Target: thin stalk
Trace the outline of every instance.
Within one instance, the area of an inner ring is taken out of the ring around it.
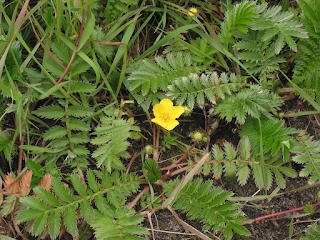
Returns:
[[[62,83],[61,82],[69,70],[76,54],[80,40],[80,38],[81,38],[84,26],[84,24],[86,16],[86,8],[84,8],[83,13],[82,22],[81,24],[79,33],[78,38],[75,44],[75,48],[74,49],[70,60],[64,72],[56,84]]]
[[[276,213],[271,214],[256,218],[251,220],[251,224],[252,223],[265,219],[271,218],[277,216],[282,215],[293,212],[300,211],[304,209],[304,207],[300,207],[298,208],[292,209],[283,211]],[[316,203],[311,205],[314,206],[312,207],[319,206],[320,204],[320,202]],[[250,223],[248,223],[242,223],[239,225],[246,225]]]

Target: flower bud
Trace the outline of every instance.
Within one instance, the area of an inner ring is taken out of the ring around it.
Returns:
[[[150,154],[149,155],[153,153],[154,151],[154,149],[152,145],[147,145],[146,144],[145,149],[146,154]]]
[[[197,131],[196,131],[192,133],[191,134],[192,141],[196,141],[199,142],[203,140],[203,134],[201,132]]]
[[[192,109],[190,107],[186,106],[184,106],[184,111],[183,115],[188,116],[190,116],[192,111]]]

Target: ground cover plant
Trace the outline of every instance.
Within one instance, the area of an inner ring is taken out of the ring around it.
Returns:
[[[270,221],[276,226],[279,219],[289,219],[289,224],[280,227],[287,239],[317,239],[320,235],[317,188],[320,178],[320,143],[315,132],[314,137],[302,127],[290,126],[291,120],[307,116],[316,119],[320,111],[319,97],[320,2],[316,0],[278,1],[221,0],[205,1],[69,0],[11,1],[1,0],[0,5],[0,94],[0,131],[1,168],[0,173],[0,239],[162,239],[271,239],[270,236],[257,235],[252,226],[261,221]],[[273,199],[314,189],[306,204],[275,211]],[[179,232],[167,231],[158,227],[156,215],[165,211],[180,225]],[[304,186],[287,189],[295,179],[307,179]],[[230,190],[231,183],[236,186],[235,190],[244,189],[245,195],[238,195]],[[297,227],[299,219],[307,224],[302,230]],[[305,107],[301,111],[294,107],[288,108],[291,103]],[[251,211],[258,212],[254,217],[249,216]],[[250,193],[251,189],[258,189],[257,193]]]

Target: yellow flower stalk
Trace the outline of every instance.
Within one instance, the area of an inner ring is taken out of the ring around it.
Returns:
[[[151,121],[157,124],[170,131],[171,130],[175,128],[179,123],[179,122],[175,119],[180,117],[180,116],[184,111],[184,107],[180,106],[173,106],[172,100],[168,99],[162,99],[159,104],[156,104],[153,108],[153,112],[155,117]]]
[[[190,8],[188,12],[188,14],[190,17],[194,17],[196,15],[194,14],[198,12],[197,8]]]

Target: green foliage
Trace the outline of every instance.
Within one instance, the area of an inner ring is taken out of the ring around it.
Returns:
[[[101,124],[94,131],[93,135],[96,135],[96,137],[92,138],[90,142],[97,147],[92,154],[92,157],[96,159],[98,167],[103,166],[110,172],[114,169],[125,169],[119,157],[125,157],[128,155],[125,151],[129,144],[127,140],[129,138],[131,129],[133,124],[133,119],[129,120],[119,119],[114,119],[114,113],[109,111],[108,115],[100,118]]]
[[[253,19],[257,18],[258,16],[255,10],[257,7],[256,3],[252,1],[243,1],[240,3],[235,4],[232,8],[227,11],[225,15],[225,20],[221,25],[221,33],[219,34],[219,38],[223,45],[226,47],[234,42],[233,36],[236,30],[237,30],[244,33],[247,31],[247,25],[249,25],[253,24]]]
[[[298,21],[294,20],[294,14],[290,11],[283,11],[280,5],[273,6],[268,8],[267,2],[259,5],[251,1],[244,1],[236,4],[226,12],[225,20],[221,25],[221,32],[218,38],[227,49],[229,44],[235,43],[234,47],[236,52],[240,50],[238,57],[244,64],[249,74],[258,74],[263,82],[269,78],[273,78],[275,71],[279,70],[279,64],[285,62],[285,58],[280,54],[282,49],[287,45],[294,51],[297,52],[298,48],[296,43],[296,39],[302,40],[308,37],[307,32],[302,28],[302,24]]]
[[[314,213],[314,209],[312,205],[313,204],[306,204],[304,207],[304,211],[306,214],[310,214]]]
[[[303,135],[298,137],[298,141],[297,143],[292,150],[292,152],[296,154],[293,158],[293,162],[294,161],[300,164],[304,164],[304,165],[303,169],[299,172],[299,176],[304,177],[311,175],[310,176],[309,183],[311,184],[316,182],[316,181],[320,179],[320,141],[311,141],[311,137],[307,135]]]
[[[138,3],[140,1],[136,0],[109,0],[102,6],[105,6],[105,16],[108,20],[107,23],[108,23],[115,20],[128,11],[130,7],[135,7]]]
[[[303,240],[310,240],[319,239],[320,237],[320,226],[316,224],[313,224],[308,227],[310,228],[306,231],[306,235],[308,236],[304,236],[300,239]]]
[[[279,154],[273,156],[269,154],[264,155],[266,159],[264,167],[256,158],[256,155],[251,152],[251,145],[253,142],[245,135],[239,142],[237,149],[228,142],[224,143],[223,149],[216,145],[213,146],[212,151],[212,157],[214,161],[212,165],[212,172],[215,179],[220,179],[223,173],[226,178],[230,179],[236,176],[239,183],[242,186],[246,184],[251,174],[252,175],[258,188],[264,188],[264,186],[270,187],[273,180],[273,174],[279,187],[285,188],[286,182],[284,176],[289,177],[296,177],[296,172],[281,159]],[[264,183],[262,168],[263,168],[266,175],[266,186]]]
[[[74,237],[78,236],[77,219],[84,218],[95,229],[98,236],[103,233],[104,239],[112,239],[112,237],[130,235],[140,235],[146,232],[138,225],[142,220],[140,216],[136,216],[133,210],[125,209],[126,198],[138,190],[138,178],[132,175],[127,175],[117,172],[110,174],[106,171],[100,172],[96,172],[96,176],[88,169],[87,174],[87,186],[81,181],[78,175],[70,174],[71,182],[75,192],[68,188],[58,179],[52,178],[52,191],[49,192],[41,187],[35,187],[33,190],[36,196],[21,198],[21,210],[17,217],[18,222],[32,221],[32,233],[35,237],[49,230],[50,239],[55,239],[63,226]],[[108,228],[102,229],[102,225],[98,221],[107,222],[114,222],[113,225],[108,224]],[[95,176],[100,177],[98,182]],[[130,229],[135,230],[130,233]],[[95,205],[97,210],[92,207]]]
[[[103,44],[103,42],[98,42],[100,41],[104,41],[106,37],[106,35],[103,31],[101,27],[97,27],[97,29],[93,29],[91,36],[94,40],[92,43],[92,46],[97,55],[102,59],[111,58],[111,55],[112,57],[114,51],[114,47],[112,46]]]
[[[156,163],[154,159],[148,158],[145,163],[144,162],[143,168],[145,175],[146,179],[151,182],[155,182],[160,179],[162,175],[161,174],[160,168],[158,164]]]
[[[52,52],[56,55],[50,56],[50,55],[44,58],[43,61],[43,65],[48,72],[50,72],[54,77],[59,78],[61,77],[72,56],[72,50],[62,42],[53,42],[51,46]],[[78,75],[83,73],[87,71],[90,67],[90,65],[86,62],[82,60],[82,58],[77,55],[76,55],[72,63],[72,67],[69,70],[65,78],[74,79],[79,76]]]
[[[111,240],[122,239],[126,240],[127,239],[133,240],[138,239],[145,239],[140,236],[142,235],[150,233],[139,225],[144,219],[142,215],[137,215],[133,209],[129,209],[125,207],[121,208],[117,208],[109,213],[102,213],[97,210],[94,210],[95,214],[93,220],[90,220],[90,225],[95,231],[95,237],[102,240],[106,239]]]
[[[168,132],[163,138],[161,151],[165,151],[167,149],[171,149],[172,146],[177,146],[179,145],[179,141],[178,137],[174,136],[171,136],[171,132],[169,130]]]
[[[240,60],[244,61],[244,66],[248,69],[249,73],[254,74],[258,74],[262,77],[271,77],[274,72],[280,69],[279,64],[285,62],[285,58],[282,56],[278,56],[276,46],[276,44],[273,39],[269,39],[264,41],[262,39],[264,35],[263,31],[254,31],[250,29],[246,34],[240,33],[236,35],[242,40],[238,41],[235,46],[240,50],[238,55]]]
[[[297,84],[312,97],[317,97],[319,100],[320,94],[320,79],[319,75],[320,67],[320,47],[319,49],[320,41],[319,25],[320,17],[320,11],[319,4],[315,1],[306,1],[302,0],[298,2],[302,10],[301,20],[309,35],[309,39],[302,39],[298,44],[299,52],[296,57],[295,62],[294,75],[293,73],[292,81]]]
[[[267,3],[261,5],[259,9],[260,16],[255,19],[253,24],[252,29],[253,30],[263,31],[263,35],[261,38],[262,41],[267,41],[271,39],[275,39],[275,53],[278,54],[286,43],[292,51],[297,51],[297,46],[295,42],[295,38],[299,39],[308,37],[307,33],[302,27],[301,23],[293,19],[294,15],[291,11],[282,11],[282,7],[279,5],[273,6],[267,9]]]
[[[225,118],[229,122],[234,118],[241,124],[245,123],[248,116],[255,118],[259,118],[263,115],[270,118],[272,116],[271,113],[275,114],[283,102],[279,96],[266,90],[264,90],[259,86],[255,85],[251,85],[250,88],[245,89],[235,94],[226,96],[226,98],[222,99],[217,102],[215,112],[221,116],[219,117]]]
[[[70,164],[70,166],[78,166],[83,169],[85,169],[89,163],[88,161],[89,153],[90,153],[85,144],[89,142],[89,138],[88,134],[91,129],[87,122],[82,120],[81,119],[90,115],[94,112],[91,108],[83,106],[68,106],[68,104],[64,102],[60,103],[65,104],[66,108],[58,105],[44,106],[40,108],[36,111],[36,114],[44,118],[57,120],[58,118],[63,124],[61,125],[56,125],[47,130],[43,135],[43,138],[48,141],[50,141],[48,145],[50,147],[57,150],[57,158],[63,155],[67,155],[66,163]],[[51,154],[46,156],[49,157],[53,155]]]
[[[0,152],[2,152],[4,156],[4,157],[9,163],[11,166],[12,158],[12,157],[15,153],[14,149],[12,147],[13,144],[12,139],[12,134],[9,132],[5,132],[0,135]]]
[[[263,154],[270,152],[272,156],[276,155],[280,152],[283,156],[284,161],[289,159],[289,152],[296,143],[296,141],[292,135],[299,133],[296,129],[284,127],[285,121],[272,118],[263,117],[260,119],[261,123],[261,133],[258,120],[251,117],[249,117],[244,125],[241,130],[240,136],[246,136],[249,138],[252,148],[252,155],[256,156],[260,154],[260,135],[262,135]]]
[[[209,44],[208,45],[207,39],[198,38],[196,39],[191,39],[190,41],[190,45],[186,46],[182,41],[182,40],[177,39],[173,39],[172,41],[167,44],[168,45],[163,53],[167,54],[168,53],[174,53],[183,52],[185,55],[190,54],[193,61],[208,66],[209,69],[211,65],[214,61],[214,59],[210,57],[217,52],[216,48],[215,48]]]
[[[12,89],[15,89],[14,82],[13,84],[13,79],[17,80],[21,80],[21,73],[19,68],[22,61],[21,45],[18,41],[14,41],[11,45],[7,56],[5,59],[5,69],[4,69],[1,77],[0,82],[4,84]],[[11,95],[3,90],[2,88],[1,90],[1,94],[5,97],[11,97]],[[3,36],[0,36],[0,40],[4,41]]]
[[[173,84],[174,80],[182,77],[187,76],[191,73],[196,73],[200,72],[203,67],[197,66],[199,63],[193,61],[190,55],[185,55],[180,52],[176,53],[170,53],[164,58],[157,56],[154,61],[147,59],[144,60],[139,68],[131,73],[127,80],[127,85],[126,85],[130,92],[135,98],[140,105],[146,110],[148,109],[151,103],[156,104],[161,99],[166,96],[159,91],[166,91],[168,86],[169,85]]]
[[[248,138],[244,138],[240,140],[237,150],[229,143],[225,142],[222,150],[217,144],[212,147],[212,157],[214,161],[212,165],[212,171],[214,178],[219,179],[224,172],[224,176],[228,179],[231,179],[237,175],[238,176],[238,180],[241,185],[245,185],[250,175],[249,162],[250,164],[250,152],[251,146]]]
[[[191,74],[186,77],[179,78],[174,81],[168,88],[168,92],[167,94],[170,98],[175,99],[178,105],[182,105],[186,103],[192,109],[196,103],[199,105],[203,105],[207,100],[215,105],[217,98],[225,99],[226,95],[230,95],[234,92],[239,90],[242,85],[244,80],[238,77],[234,74],[231,74],[229,78],[225,73],[222,73],[219,78],[218,73],[214,72],[209,75],[202,74],[200,77],[198,74]]]
[[[187,217],[190,219],[196,219],[204,223],[203,229],[207,230],[211,230],[216,233],[221,231],[221,235],[225,237],[225,239],[231,239],[233,235],[232,230],[241,235],[250,236],[250,232],[240,224],[247,221],[242,215],[241,211],[239,209],[240,205],[228,199],[233,195],[233,193],[224,191],[221,187],[212,187],[214,181],[210,180],[205,182],[200,178],[193,181],[189,181],[185,187],[181,189],[176,197],[173,205],[175,209],[187,213]],[[180,182],[178,179],[173,181],[169,181],[164,188],[166,193],[170,195]]]

